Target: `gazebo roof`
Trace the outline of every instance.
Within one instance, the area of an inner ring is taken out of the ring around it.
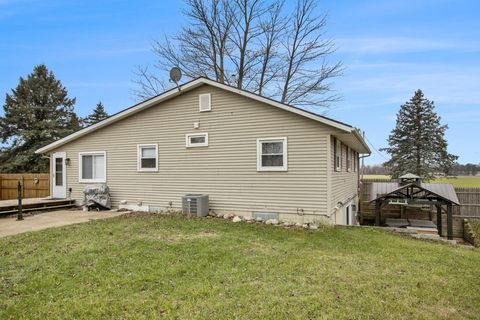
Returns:
[[[401,185],[396,182],[377,182],[371,184],[370,195],[369,201],[372,202],[378,200],[390,198],[421,199],[426,199],[439,200],[452,203],[458,205],[460,205],[457,195],[454,188],[451,184],[422,183],[419,185],[412,183]],[[416,189],[412,192],[406,190],[411,190]],[[402,191],[407,191],[406,193]]]
[[[421,177],[417,175],[410,173],[408,173],[404,175],[399,177],[401,179],[420,179]]]

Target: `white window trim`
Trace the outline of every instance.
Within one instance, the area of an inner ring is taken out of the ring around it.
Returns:
[[[199,112],[206,112],[211,111],[211,94],[209,93],[205,93],[207,94],[200,94],[199,97]],[[201,106],[201,100],[202,96],[207,96],[209,97],[208,101],[209,99],[208,109],[203,109],[202,111]]]
[[[140,172],[158,172],[158,164],[159,160],[158,151],[158,144],[137,144],[137,171]],[[154,147],[155,149],[155,157],[156,161],[155,164],[155,168],[142,168],[141,165],[142,154],[141,150],[145,147]]]
[[[341,141],[337,138],[336,137],[335,142],[336,143],[335,148],[334,161],[335,171],[340,172],[342,167],[342,145]],[[337,154],[340,160],[337,166]]]
[[[192,134],[187,134],[185,135],[186,143],[186,148],[201,147],[207,147],[209,143],[208,133],[194,133]],[[192,144],[190,141],[191,136],[192,137],[196,137],[198,136],[205,136],[205,142],[203,143],[196,143]]]
[[[351,151],[350,147],[346,146],[346,159],[347,165],[346,163],[347,171],[347,172],[351,172],[352,166]]]
[[[288,144],[287,137],[278,137],[276,138],[261,138],[257,139],[257,171],[288,171]],[[266,167],[262,166],[262,143],[264,143],[265,142],[282,142],[283,144],[283,166],[281,167]]]
[[[80,152],[78,153],[79,157],[79,183],[106,183],[107,175],[106,176],[107,166],[107,159],[106,152],[104,151],[94,151],[90,152]],[[85,155],[103,155],[104,157],[104,179],[83,179],[82,176],[83,165],[82,162],[82,156],[84,156]]]
[[[357,172],[358,160],[358,154],[356,150],[353,150],[353,154],[352,158],[353,162],[353,172]]]

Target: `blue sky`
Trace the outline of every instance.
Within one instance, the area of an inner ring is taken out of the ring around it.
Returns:
[[[377,149],[386,146],[386,140],[395,123],[395,116],[400,105],[411,97],[416,89],[421,88],[428,98],[435,101],[438,113],[450,128],[447,132],[450,152],[460,156],[459,162],[480,162],[480,149],[476,140],[480,120],[480,1],[416,0],[372,1],[321,1],[319,9],[328,12],[327,36],[335,40],[338,49],[332,58],[342,60],[346,68],[343,76],[335,81],[335,89],[343,96],[343,100],[335,105],[327,115],[365,130],[370,143]],[[87,115],[100,99],[110,114],[134,104],[135,100],[131,92],[136,86],[132,83],[134,66],[154,63],[154,55],[150,51],[152,40],[176,31],[185,20],[182,15],[183,1],[102,1],[0,0],[0,93],[2,97],[17,85],[19,76],[26,76],[36,64],[45,63],[67,87],[71,96],[77,98],[76,112],[82,116]],[[386,156],[375,151],[366,162],[370,164],[383,162]]]

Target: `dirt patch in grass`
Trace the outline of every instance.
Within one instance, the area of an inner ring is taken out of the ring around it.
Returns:
[[[191,241],[200,239],[204,239],[215,238],[219,236],[218,234],[212,231],[203,231],[205,232],[201,232],[193,234],[162,234],[156,237],[156,239],[167,242],[174,243],[172,242],[185,241]],[[147,235],[143,236],[140,237],[145,239],[147,238],[151,239],[153,237]]]

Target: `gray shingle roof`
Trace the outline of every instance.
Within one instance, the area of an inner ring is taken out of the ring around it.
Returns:
[[[408,173],[400,177],[400,179],[420,179],[421,177],[411,173]]]
[[[420,188],[432,193],[442,198],[455,204],[460,205],[458,198],[453,185],[449,184],[425,183],[421,183]],[[370,196],[369,201],[371,202],[386,195],[414,185],[415,184],[408,184],[403,186],[396,182],[376,182],[371,184],[370,189]]]

